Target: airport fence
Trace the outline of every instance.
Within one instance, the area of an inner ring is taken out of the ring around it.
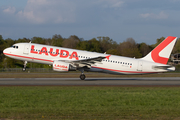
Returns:
[[[54,72],[52,68],[26,68],[26,72]],[[22,68],[0,68],[0,72],[23,72]]]

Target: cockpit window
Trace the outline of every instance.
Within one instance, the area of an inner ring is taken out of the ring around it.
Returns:
[[[13,45],[12,47],[18,49],[18,46]]]

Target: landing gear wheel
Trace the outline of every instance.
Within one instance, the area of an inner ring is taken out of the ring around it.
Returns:
[[[86,76],[83,74],[81,74],[80,77],[81,80],[85,80]]]
[[[26,68],[23,68],[22,71],[26,71]]]

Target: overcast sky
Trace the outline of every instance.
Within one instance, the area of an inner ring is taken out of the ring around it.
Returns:
[[[50,38],[56,34],[60,34],[63,38],[67,38],[71,35],[76,35],[80,38],[84,38],[84,40],[89,40],[96,37],[101,36],[107,36],[109,37],[118,43],[124,41],[128,38],[133,38],[138,43],[144,42],[148,44],[152,44],[156,43],[156,39],[158,38],[170,36],[175,36],[179,37],[180,31],[180,0],[115,0],[0,0],[0,35],[2,35],[4,39],[9,38],[13,39],[24,38],[31,38],[35,36],[37,37]]]

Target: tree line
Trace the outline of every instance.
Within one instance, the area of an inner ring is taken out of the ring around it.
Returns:
[[[102,36],[88,40],[84,40],[83,38],[79,38],[78,36],[74,35],[72,35],[68,38],[64,38],[60,35],[55,34],[50,38],[34,37],[30,39],[26,38],[19,38],[18,40],[14,40],[9,38],[7,39],[3,39],[2,35],[0,35],[0,68],[18,68],[23,67],[23,61],[15,60],[8,57],[4,56],[3,51],[6,48],[11,46],[16,43],[26,42],[30,42],[35,43],[49,45],[61,47],[71,48],[76,49],[89,51],[103,53],[128,57],[136,58],[140,58],[145,56],[161,42],[166,38],[162,37],[157,39],[155,44],[149,45],[145,43],[136,43],[136,41],[132,38],[127,38],[125,41],[118,43],[110,38],[108,37],[102,37]],[[34,63],[29,63],[26,67],[33,68],[50,68],[50,66],[42,64]],[[174,48],[172,53],[180,53],[180,40],[179,38]]]

